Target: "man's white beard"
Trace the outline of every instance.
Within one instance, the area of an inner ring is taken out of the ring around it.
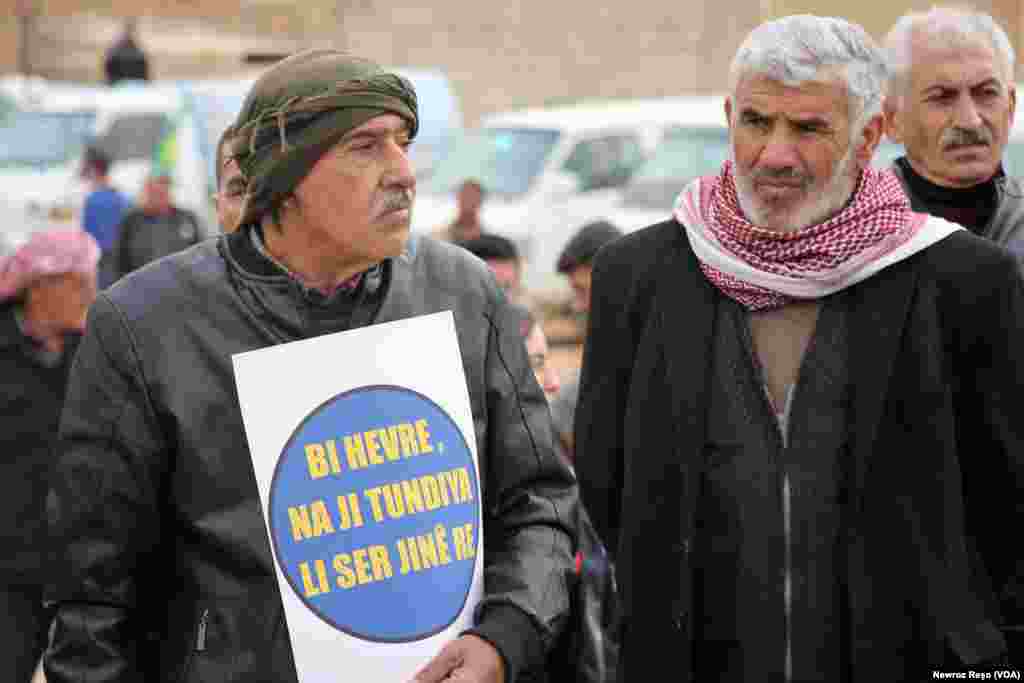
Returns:
[[[849,172],[855,145],[851,144],[846,153],[838,163],[832,176],[816,197],[812,189],[808,198],[804,203],[789,211],[785,218],[785,225],[780,228],[770,228],[788,232],[794,232],[823,222],[840,211],[849,200],[856,186],[856,177],[851,176]],[[762,208],[749,177],[742,173],[736,161],[734,148],[730,145],[730,153],[733,165],[738,200],[743,213],[753,225],[768,229],[769,216],[775,212]]]

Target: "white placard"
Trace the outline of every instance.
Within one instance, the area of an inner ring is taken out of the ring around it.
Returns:
[[[482,591],[482,514],[479,469],[469,397],[452,314],[447,311],[284,344],[232,356],[240,404],[300,682],[317,683],[340,680],[406,681],[447,642],[469,626]]]

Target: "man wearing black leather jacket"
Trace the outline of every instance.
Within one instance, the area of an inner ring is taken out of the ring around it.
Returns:
[[[507,303],[483,264],[454,246],[408,234],[415,179],[405,152],[418,126],[415,95],[408,83],[370,62],[320,49],[286,58],[257,80],[238,117],[232,151],[249,184],[240,229],[149,265],[118,282],[96,300],[72,374],[48,503],[55,579],[49,595],[57,613],[44,663],[49,682],[92,681],[296,681],[296,674],[234,384],[231,355],[311,336],[446,310],[453,311],[472,409],[479,456],[484,522],[484,594],[471,629],[446,645],[416,676],[420,683],[448,680],[509,683],[538,671],[566,621],[577,493],[574,476],[553,450],[550,417]]]

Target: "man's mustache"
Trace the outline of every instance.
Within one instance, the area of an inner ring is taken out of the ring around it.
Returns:
[[[412,191],[406,190],[399,192],[393,192],[388,194],[383,198],[382,203],[381,213],[388,213],[411,208],[413,199]]]
[[[775,182],[788,185],[803,187],[809,185],[809,179],[800,171],[794,168],[786,168],[768,169],[762,168],[754,171],[750,177],[753,182]]]
[[[959,147],[975,145],[992,145],[992,138],[990,132],[985,128],[968,128],[956,127],[947,130],[943,135],[941,139],[942,145],[944,149],[953,149]]]

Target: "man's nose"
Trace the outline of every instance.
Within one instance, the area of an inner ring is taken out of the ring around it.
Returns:
[[[405,148],[395,142],[391,142],[391,166],[385,178],[386,184],[393,187],[400,187],[404,189],[411,190],[415,188],[416,180],[412,162]]]
[[[795,142],[789,134],[778,130],[767,140],[758,157],[757,166],[764,169],[778,170],[796,168],[800,164]]]
[[[544,384],[543,388],[546,393],[551,394],[557,393],[561,386],[561,380],[557,371],[552,366],[546,366],[544,370]]]
[[[972,97],[967,93],[958,98],[954,113],[954,123],[959,127],[970,129],[976,129],[984,123],[979,113],[978,108]]]

